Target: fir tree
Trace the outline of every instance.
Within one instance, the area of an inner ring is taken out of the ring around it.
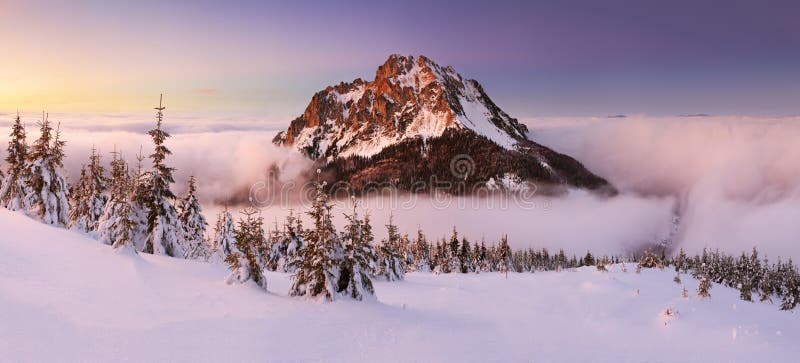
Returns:
[[[216,253],[217,250],[222,259],[233,253],[239,252],[235,244],[235,231],[233,219],[230,212],[226,209],[219,214],[216,222],[214,238],[212,242],[212,247]]]
[[[30,214],[37,216],[46,224],[61,226],[66,226],[68,222],[69,205],[68,201],[69,191],[65,180],[60,171],[63,166],[64,153],[63,149],[65,142],[60,139],[60,131],[56,130],[55,135],[46,114],[43,119],[40,123],[40,136],[31,147],[27,160],[27,194],[25,198],[25,204]]]
[[[387,281],[396,281],[404,279],[405,267],[403,263],[403,258],[400,252],[401,238],[398,232],[398,228],[393,222],[393,217],[391,214],[387,226],[387,238],[381,242],[378,248],[378,269],[376,276],[384,279]]]
[[[131,219],[134,223],[133,234],[133,240],[138,251],[144,252],[150,239],[149,226],[149,218],[152,194],[150,189],[151,175],[151,171],[145,168],[143,164],[146,157],[144,156],[141,147],[136,157],[136,170],[130,173],[130,183]]]
[[[109,183],[110,191],[110,198],[104,207],[103,212],[98,219],[97,237],[100,242],[124,249],[136,251],[134,236],[134,228],[135,224],[132,218],[132,205],[131,196],[132,182],[127,165],[125,161],[120,154],[115,151],[110,164],[111,168],[111,173]]]
[[[252,280],[259,286],[266,290],[267,286],[266,276],[263,273],[265,264],[264,251],[263,246],[265,242],[262,217],[252,217],[257,211],[249,209],[241,212],[247,217],[240,220],[238,226],[235,231],[235,244],[238,251],[230,254],[226,256],[226,261],[231,269],[231,273],[227,279],[228,283],[235,281],[242,283]]]
[[[511,267],[511,258],[512,252],[510,247],[508,244],[507,236],[505,234],[501,239],[499,243],[497,251],[498,267],[498,271],[503,274],[507,277],[508,272]]]
[[[700,271],[698,273],[698,278],[700,281],[698,288],[698,296],[701,298],[710,298],[710,291],[712,286],[708,272],[708,266],[704,263],[701,267]]]
[[[205,235],[207,223],[205,218],[202,213],[202,208],[196,195],[196,182],[194,176],[190,176],[188,183],[188,188],[186,197],[181,200],[178,207],[180,224],[183,228],[187,249],[187,257],[194,258],[201,256],[206,256],[208,247],[205,242]]]
[[[342,239],[344,243],[344,252],[342,260],[337,292],[342,295],[357,300],[374,297],[374,288],[370,276],[373,272],[376,262],[376,255],[372,244],[373,238],[368,216],[363,220],[359,220],[356,210],[356,203],[353,203],[353,214],[345,214],[348,223],[342,235]]]
[[[787,263],[778,268],[777,272],[784,282],[781,284],[780,293],[782,297],[781,306],[781,310],[793,310],[800,302],[800,283],[797,272],[790,258]]]
[[[268,265],[271,270],[283,272],[294,272],[295,268],[295,262],[299,257],[304,244],[302,237],[303,228],[301,219],[295,216],[291,210],[285,221],[282,232],[278,232],[276,226],[269,248],[269,263]]]
[[[167,156],[171,154],[170,150],[164,145],[165,140],[171,136],[162,129],[163,113],[164,108],[160,100],[159,107],[155,108],[157,112],[156,117],[156,128],[148,132],[154,144],[154,151],[150,156],[152,163],[152,170],[150,174],[148,206],[148,237],[144,249],[144,253],[163,254],[175,257],[183,257],[186,249],[180,221],[173,203],[175,196],[169,187],[174,181],[172,174],[175,168],[166,166],[164,162]]]
[[[0,205],[11,210],[25,210],[24,200],[27,193],[27,181],[28,173],[27,162],[28,146],[26,142],[26,134],[24,126],[21,121],[18,113],[13,123],[7,150],[7,155],[5,159],[8,166],[6,176],[0,186]]]
[[[303,236],[306,246],[302,249],[301,256],[294,264],[296,271],[293,276],[289,296],[303,296],[311,298],[321,298],[329,301],[335,299],[337,291],[343,247],[331,219],[331,206],[323,189],[325,184],[319,179],[321,171],[317,169],[317,176],[315,197],[311,209],[307,213],[311,218],[313,224],[312,228],[304,231]]]
[[[88,170],[85,165],[81,170],[81,174],[79,180],[73,187],[70,194],[72,202],[70,213],[70,223],[69,227],[84,232],[94,232],[98,227],[98,222],[105,208],[108,198],[106,194],[108,187],[107,185],[108,181],[105,168],[101,165],[100,156],[93,147],[89,159]]]
[[[430,245],[421,228],[418,227],[417,236],[413,242],[414,270],[422,272],[429,272],[432,270]]]

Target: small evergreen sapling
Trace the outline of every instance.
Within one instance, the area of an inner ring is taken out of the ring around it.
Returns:
[[[196,258],[201,257],[205,258],[209,253],[210,247],[206,244],[205,235],[207,224],[206,220],[202,212],[202,208],[196,195],[196,181],[193,175],[189,177],[188,184],[187,196],[180,201],[178,209],[179,213],[178,217],[183,228],[185,243],[187,248],[185,254],[185,258]]]

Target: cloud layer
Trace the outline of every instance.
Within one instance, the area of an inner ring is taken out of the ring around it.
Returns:
[[[707,247],[738,253],[755,245],[771,256],[800,257],[800,163],[800,118],[710,117],[684,117],[662,118],[631,116],[621,118],[527,119],[532,139],[577,158],[593,171],[611,181],[622,193],[609,200],[578,191],[556,198],[539,197],[524,205],[512,201],[501,207],[497,201],[452,199],[446,206],[425,196],[413,197],[413,208],[398,203],[409,203],[409,196],[401,196],[393,202],[383,197],[362,200],[361,210],[371,212],[378,236],[383,236],[383,226],[391,213],[403,231],[413,235],[419,225],[431,239],[449,236],[454,224],[462,235],[492,243],[506,233],[514,247],[545,247],[580,254],[589,249],[602,253],[628,253],[641,244],[658,242],[672,232],[673,215],[680,215],[680,223],[673,244],[694,251]],[[225,205],[239,209],[253,184],[266,180],[272,166],[278,167],[282,181],[294,180],[312,165],[295,152],[271,145],[277,124],[261,120],[241,120],[168,117],[164,127],[174,135],[167,143],[173,154],[167,161],[177,168],[175,191],[182,193],[189,174],[198,176],[200,196],[211,219]],[[65,168],[73,181],[92,146],[99,148],[108,162],[112,149],[121,150],[132,163],[141,146],[146,156],[152,148],[144,131],[151,127],[149,118],[64,115],[63,136],[68,141]],[[266,221],[279,223],[291,208],[302,213],[303,205],[276,203],[263,209]],[[36,137],[35,115],[26,116],[29,135]],[[337,218],[348,208],[344,203],[336,208]]]
[[[800,257],[800,163],[800,117],[684,117],[658,118],[634,116],[621,119],[558,119],[528,120],[534,139],[577,158],[593,171],[606,177],[626,194],[647,196],[674,197],[679,202],[676,206],[682,218],[676,246],[694,250],[710,247],[736,252],[756,246],[773,255]]]

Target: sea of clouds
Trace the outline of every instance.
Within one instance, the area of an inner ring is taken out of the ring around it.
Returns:
[[[446,198],[401,195],[366,198],[360,201],[359,211],[370,213],[378,231],[391,214],[401,230],[413,235],[419,227],[431,238],[448,237],[455,225],[460,235],[492,243],[506,233],[513,247],[545,247],[580,254],[590,249],[599,253],[628,254],[642,245],[672,239],[672,247],[696,251],[706,247],[737,253],[755,246],[770,256],[800,257],[800,144],[800,117],[659,117],[631,116],[622,118],[546,118],[525,120],[532,139],[576,158],[594,172],[608,179],[621,193],[611,199],[576,190],[561,197],[536,196],[521,203],[514,200]],[[225,206],[235,212],[244,207],[253,186],[275,181],[270,175],[277,170],[280,184],[300,180],[313,165],[295,152],[272,145],[271,138],[289,121],[252,118],[216,118],[166,115],[164,128],[173,134],[166,145],[174,152],[167,161],[176,168],[176,193],[184,193],[187,176],[195,175],[200,183],[198,191],[210,220]],[[67,141],[65,167],[68,177],[74,181],[92,146],[100,150],[107,162],[116,148],[134,165],[136,153],[149,154],[152,148],[145,131],[152,127],[153,115],[80,115],[50,114],[51,121],[61,121],[62,137]],[[301,198],[287,194],[260,204],[269,229],[292,210],[296,213],[305,211]],[[22,114],[31,138],[39,134],[35,124],[41,114]],[[348,201],[341,201],[335,209],[338,220],[350,207]],[[13,114],[1,115],[0,128],[9,126]],[[680,216],[676,230],[673,224],[675,216]],[[0,141],[6,142],[5,131]]]

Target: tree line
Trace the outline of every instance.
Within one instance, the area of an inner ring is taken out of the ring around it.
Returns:
[[[164,106],[156,106],[155,128],[147,132],[153,142],[153,152],[146,157],[139,153],[135,166],[128,165],[120,151],[113,151],[108,168],[103,165],[100,153],[93,148],[75,184],[68,185],[62,173],[65,141],[61,139],[60,127],[53,128],[45,113],[39,123],[39,138],[28,146],[26,131],[18,114],[12,125],[5,171],[0,170],[0,204],[7,209],[21,211],[48,224],[77,230],[126,253],[146,253],[226,263],[231,271],[226,280],[231,284],[252,281],[267,289],[265,270],[292,273],[290,295],[329,300],[341,298],[360,300],[374,298],[373,280],[400,281],[409,272],[456,273],[526,273],[594,266],[601,272],[610,264],[636,263],[636,269],[674,267],[679,284],[681,274],[688,274],[700,281],[698,296],[710,296],[711,282],[738,289],[743,300],[779,301],[781,309],[792,310],[800,301],[800,276],[792,260],[772,262],[759,258],[757,251],[735,257],[706,250],[690,258],[682,249],[675,256],[657,255],[648,252],[638,256],[596,256],[589,252],[582,256],[531,248],[512,250],[505,235],[493,244],[460,237],[455,227],[448,238],[430,240],[420,228],[413,237],[401,233],[391,217],[386,225],[386,237],[376,242],[369,214],[360,215],[354,198],[343,229],[339,232],[333,224],[332,204],[318,169],[313,202],[306,214],[311,225],[305,228],[302,217],[290,212],[280,228],[277,224],[266,233],[260,211],[246,208],[237,222],[227,209],[220,213],[212,231],[207,234],[207,225],[196,192],[196,179],[189,177],[186,196],[178,198],[172,191],[174,169],[165,160],[171,153],[164,143],[171,135],[162,129]]]

